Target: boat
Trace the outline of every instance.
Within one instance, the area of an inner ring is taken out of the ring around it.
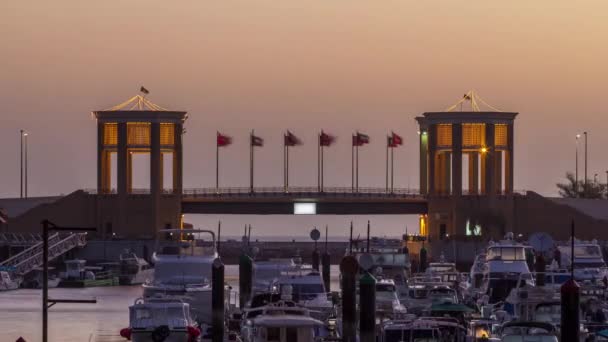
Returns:
[[[486,266],[483,271],[483,279],[481,289],[485,298],[481,301],[493,304],[502,301],[508,296],[511,290],[517,286],[520,280],[530,285],[534,285],[534,280],[526,261],[525,246],[518,242],[514,241],[513,233],[508,233],[503,240],[496,242],[490,241],[489,245],[486,250]]]
[[[329,334],[323,322],[312,317],[309,310],[292,301],[286,300],[282,300],[277,302],[268,304],[261,307],[245,309],[243,316],[243,323],[241,327],[241,335],[244,342],[284,342],[315,341]]]
[[[528,341],[551,342],[558,342],[557,330],[554,325],[545,322],[527,321],[513,321],[502,324],[497,334],[502,341]]]
[[[0,271],[0,291],[13,290],[18,289],[20,286],[21,282],[21,278],[17,277],[11,277],[10,273],[7,271]]]
[[[293,301],[310,310],[313,317],[322,321],[326,320],[331,316],[335,316],[335,309],[333,303],[329,298],[322,278],[319,272],[311,268],[302,267],[294,270],[282,272],[281,276],[274,282],[273,287],[277,289],[279,293],[284,293],[287,286]]]
[[[375,290],[376,288],[376,316],[380,319],[401,319],[407,313],[407,309],[400,301],[394,281],[391,279],[379,279],[376,283]]]
[[[270,291],[273,283],[280,277],[283,272],[295,269],[297,266],[295,262],[291,257],[286,259],[272,259],[265,261],[255,261],[253,265],[252,288],[252,294],[263,293]]]
[[[65,272],[60,273],[60,281],[57,287],[65,287],[74,288],[106,286],[114,286],[119,284],[117,276],[113,270],[102,266],[86,266],[86,260],[81,259],[65,260],[66,270]]]
[[[120,271],[119,276],[119,281],[120,285],[129,285],[142,284],[153,278],[154,270],[150,264],[142,258],[139,258],[133,251],[125,250],[120,256],[119,267]]]
[[[142,284],[144,300],[156,298],[160,295],[183,299],[184,302],[189,304],[193,319],[200,324],[211,324],[211,271],[212,263],[217,257],[215,234],[213,231],[197,229],[173,229],[161,231],[164,236],[187,236],[189,240],[178,239],[174,240],[157,241],[157,246],[152,258],[154,265],[154,278]],[[200,240],[200,234],[207,234],[211,235],[211,241]]]
[[[43,280],[43,275],[42,268],[35,268],[34,271],[27,275],[21,284],[22,287],[27,288],[31,288],[38,289],[42,288]],[[47,284],[48,288],[54,288],[59,286],[57,285],[61,282],[61,278],[55,273],[50,273],[55,269],[52,267],[48,267],[48,272],[49,270]]]
[[[572,248],[571,241],[567,244],[557,246],[561,256],[561,267],[568,268],[574,268],[574,276],[577,281],[583,281],[588,280],[593,282],[602,280],[606,277],[608,277],[608,268],[603,258],[601,248],[596,240],[588,241],[584,241],[575,239],[574,244],[574,261],[572,265]]]
[[[120,331],[120,336],[134,342],[155,342],[159,341],[170,342],[194,342],[201,341],[201,331],[190,315],[190,305],[178,300],[158,297],[160,298],[137,299],[134,304],[129,307],[129,327],[125,328]]]
[[[380,342],[416,342],[420,341],[439,342],[464,342],[466,337],[466,329],[452,319],[443,319],[431,317],[423,317],[410,320],[393,320],[382,323],[380,328],[379,339]]]

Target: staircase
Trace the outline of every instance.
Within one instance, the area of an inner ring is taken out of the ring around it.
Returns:
[[[42,241],[42,234],[36,233],[0,233],[0,246],[23,247],[28,247],[36,244]]]
[[[43,243],[41,241],[36,244],[0,263],[0,269],[7,269],[18,275],[22,276],[38,267],[41,267],[43,262]],[[76,247],[81,247],[86,245],[86,234],[82,233],[63,235],[56,233],[49,236],[48,251],[48,259],[49,261],[67,252]]]

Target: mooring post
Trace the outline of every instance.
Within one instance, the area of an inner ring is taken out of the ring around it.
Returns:
[[[426,269],[427,263],[427,251],[425,247],[424,248],[424,244],[420,250],[419,265],[419,272],[423,273]]]
[[[359,287],[360,319],[359,323],[360,329],[360,342],[375,342],[376,336],[375,332],[376,314],[376,279],[368,272],[367,272],[359,279]]]
[[[224,338],[224,316],[225,294],[224,287],[225,283],[224,276],[224,265],[219,257],[214,260],[212,267],[212,342],[223,342]]]
[[[544,286],[545,284],[545,279],[546,265],[544,257],[542,253],[539,253],[538,257],[536,259],[535,268],[536,266],[535,272],[536,270],[536,286]]]
[[[239,305],[242,311],[251,294],[252,284],[253,260],[247,255],[244,252],[239,259]]]
[[[43,220],[42,223],[43,254],[43,264],[42,291],[42,330],[42,342],[48,342],[48,234],[50,226],[50,222],[47,220]]]
[[[356,258],[350,255],[343,258],[340,264],[340,269],[342,276],[342,307],[343,329],[343,342],[356,342],[356,278],[359,266]]]
[[[330,292],[330,264],[331,260],[330,255],[328,251],[328,227],[326,224],[326,229],[325,234],[326,232],[325,243],[325,247],[321,262],[322,264],[322,276],[326,292]]]
[[[320,253],[317,248],[317,243],[315,240],[314,246],[315,244],[314,249],[312,255],[312,268],[317,271],[319,271],[320,259]]]

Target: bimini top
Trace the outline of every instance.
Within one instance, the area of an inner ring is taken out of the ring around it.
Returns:
[[[133,122],[156,122],[160,121],[165,122],[184,122],[187,118],[187,112],[183,111],[177,111],[169,110],[158,105],[145,98],[145,96],[136,95],[117,105],[105,110],[97,111],[92,111],[93,116],[100,122],[124,122],[128,121]]]

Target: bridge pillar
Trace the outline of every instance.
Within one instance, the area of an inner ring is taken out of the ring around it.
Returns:
[[[427,134],[428,151],[427,155],[428,161],[428,170],[425,176],[428,180],[428,193],[433,195],[436,191],[436,170],[435,172],[436,164],[436,139],[437,125],[430,125]]]
[[[452,194],[458,196],[462,194],[462,128],[461,124],[452,124],[452,166],[451,170],[452,176]]]

